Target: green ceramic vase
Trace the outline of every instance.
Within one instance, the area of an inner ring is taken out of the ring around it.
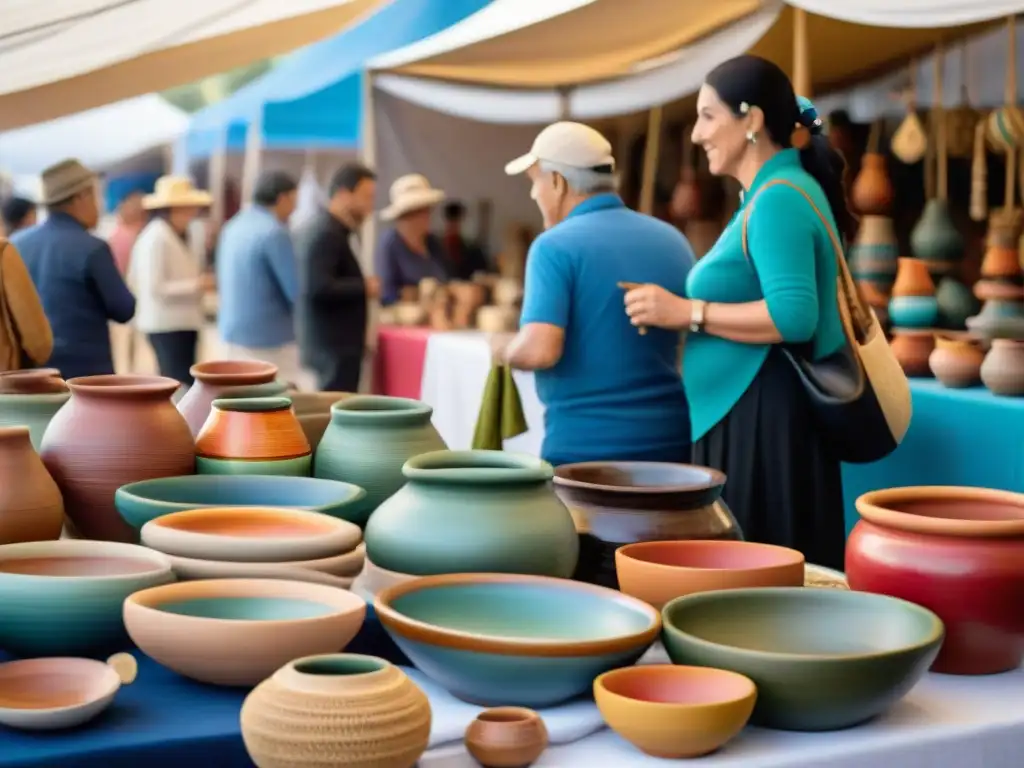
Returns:
[[[921,217],[911,233],[911,246],[914,256],[926,262],[930,273],[934,276],[949,274],[963,258],[965,244],[962,236],[955,226],[945,200],[933,199],[927,201]]]
[[[544,575],[569,579],[578,565],[579,539],[570,512],[553,491],[553,467],[536,457],[495,451],[438,451],[411,458],[402,468],[407,484],[378,507],[367,524],[365,538],[368,558],[379,567],[401,573],[419,575],[484,572]]]
[[[38,452],[46,429],[54,415],[70,399],[70,392],[34,394],[0,394],[0,426],[12,426],[27,425],[30,431],[30,439],[34,449]]]
[[[315,477],[352,483],[367,490],[360,519],[352,521],[363,523],[373,510],[406,483],[401,469],[408,459],[423,453],[445,449],[446,445],[431,423],[432,408],[424,403],[410,399],[379,396],[360,395],[335,403],[331,408],[331,420],[315,452],[313,473]]]

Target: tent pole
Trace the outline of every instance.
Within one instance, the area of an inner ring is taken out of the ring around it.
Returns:
[[[254,120],[249,125],[246,135],[245,152],[243,160],[241,187],[241,206],[246,206],[251,200],[254,193],[258,175],[260,171],[262,148],[262,109],[261,114]]]
[[[655,189],[660,148],[660,138],[662,123],[663,110],[661,106],[656,106],[650,110],[648,124],[643,165],[643,171],[639,207],[640,212],[649,215],[653,214]]]
[[[228,139],[228,125],[218,135],[217,142],[209,158],[208,165],[208,188],[213,200],[210,213],[211,225],[216,229],[223,222],[225,209],[226,175]]]
[[[375,79],[373,72],[365,71],[363,77],[361,144],[360,153],[361,163],[376,171],[377,153],[374,87]],[[373,274],[374,259],[372,258],[376,237],[376,215],[370,215],[364,223],[360,235],[360,252],[358,256],[365,274]]]
[[[571,110],[571,88],[567,87],[558,87],[559,107],[559,121],[568,121],[572,119]]]
[[[793,72],[792,81],[796,94],[809,98],[813,98],[810,68],[809,40],[807,21],[807,12],[799,8],[793,8]]]

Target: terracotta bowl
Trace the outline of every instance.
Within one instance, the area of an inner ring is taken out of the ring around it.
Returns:
[[[655,640],[661,627],[659,614],[645,603],[610,589],[573,581],[548,577],[505,574],[454,574],[417,578],[379,592],[373,606],[383,626],[415,666],[461,699],[484,706],[521,706],[538,708],[564,702],[589,690],[595,677],[610,669],[636,662]]]
[[[746,675],[757,685],[758,697],[751,723],[784,730],[824,731],[852,727],[881,713],[901,699],[918,681],[937,655],[944,636],[942,621],[931,611],[902,600],[873,594],[843,590],[770,587],[707,592],[676,598],[663,608],[665,650],[675,664],[720,668]]]
[[[18,656],[104,656],[125,646],[127,640],[121,614],[124,599],[137,590],[173,582],[174,578],[169,560],[162,554],[138,545],[86,540],[59,540],[0,545],[0,647]]]
[[[146,523],[141,530],[141,543],[167,554],[192,558],[238,562],[283,562],[326,558],[350,551],[363,539],[361,529],[352,523],[317,512],[265,507],[224,507],[190,510],[169,514]]]
[[[303,656],[337,652],[350,642],[362,625],[367,603],[349,592],[334,587],[282,580],[252,579],[225,579],[176,583],[137,592],[124,601],[124,621],[131,638],[142,651],[162,665],[189,678],[216,685],[249,686],[259,683],[287,662]]]
[[[616,568],[621,591],[645,601],[659,609],[670,600],[683,595],[719,589],[783,586],[799,587],[804,584],[804,555],[798,551],[778,546],[741,541],[710,541],[693,540],[636,543],[620,547],[615,554]]]
[[[645,753],[667,759],[694,758],[713,752],[735,737],[744,727],[752,714],[757,696],[756,686],[749,678],[733,672],[704,667],[661,665],[643,665],[614,670],[597,677],[593,686],[595,701],[602,716],[611,729]]]
[[[533,764],[548,746],[549,736],[545,723],[538,713],[526,708],[516,707],[499,707],[482,711],[466,729],[464,740],[467,751],[481,766],[510,766],[514,768],[524,768]]]
[[[350,588],[353,579],[362,569],[365,557],[365,545],[361,543],[351,551],[330,557],[310,560],[278,562],[236,562],[188,558],[168,555],[173,571],[180,581],[228,578],[271,578],[324,583],[342,586],[336,579],[345,579],[344,588]]]

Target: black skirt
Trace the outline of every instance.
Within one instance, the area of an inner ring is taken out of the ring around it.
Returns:
[[[748,541],[783,545],[803,552],[808,562],[843,571],[845,543],[844,503],[840,463],[825,450],[818,435],[808,397],[791,364],[777,347],[770,352],[760,372],[732,410],[694,446],[694,463],[719,469],[728,476],[723,495]]]

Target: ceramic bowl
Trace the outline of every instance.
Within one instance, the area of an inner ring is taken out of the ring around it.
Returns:
[[[804,555],[798,551],[773,545],[741,541],[690,540],[686,541],[656,541],[631,544],[619,548],[615,554],[616,569],[621,591],[645,601],[659,609],[670,600],[683,595],[719,589],[780,586],[800,587],[804,584]]]
[[[124,601],[124,622],[130,636],[140,650],[164,666],[184,676],[214,685],[254,686],[289,661],[304,656],[338,652],[352,639],[361,627],[366,611],[366,602],[347,591],[334,587],[284,580],[250,579],[224,579],[176,583],[137,592]]]
[[[750,679],[734,672],[704,667],[661,665],[642,665],[614,670],[598,677],[593,684],[595,701],[603,718],[610,728],[642,751],[656,757],[674,759],[699,757],[717,750],[739,733],[752,715],[758,691]]]
[[[96,717],[111,704],[121,685],[133,682],[135,674],[134,658],[126,654],[119,654],[107,663],[90,659],[63,657],[56,657],[22,660],[0,664],[0,724],[23,730],[54,730],[78,726]],[[127,665],[122,662],[130,659],[131,663]]]
[[[170,513],[199,508],[238,506],[249,507],[286,507],[318,512],[346,520],[359,515],[365,491],[360,487],[344,482],[316,478],[275,476],[187,475],[141,481],[123,486],[115,492],[115,504],[122,518],[135,528],[140,528],[149,521]]]
[[[760,588],[708,592],[676,598],[664,607],[664,645],[675,664],[714,667],[744,674],[757,684],[758,697],[751,723],[784,730],[823,731],[850,727],[880,714],[904,696],[915,685],[937,655],[945,633],[941,621],[933,612],[908,602],[884,596],[844,590],[793,588]]]
[[[657,637],[660,627],[659,613],[641,601],[606,588],[552,577],[500,574],[453,574],[418,578],[380,591],[373,602],[376,614],[397,645],[419,669],[461,699],[484,706],[548,707],[587,692],[596,676],[610,669],[636,662]]]
[[[127,641],[120,608],[126,597],[139,590],[172,582],[174,578],[169,560],[162,554],[144,547],[130,544],[85,540],[59,540],[0,545],[0,647],[17,656],[86,656],[105,655],[124,647]]]
[[[365,546],[361,543],[351,551],[330,557],[310,560],[279,562],[235,562],[190,558],[168,555],[173,571],[180,581],[228,578],[279,578],[316,583],[336,583],[330,579],[346,578],[345,588],[350,587],[352,579],[362,570],[365,557]],[[319,579],[326,575],[327,580]]]
[[[464,737],[464,743],[469,754],[482,766],[511,766],[515,768],[524,768],[533,764],[548,747],[549,736],[545,723],[538,713],[526,708],[514,707],[499,707],[482,711],[467,727]]]
[[[254,507],[225,507],[182,511],[160,517],[145,524],[141,530],[141,543],[166,554],[192,558],[238,562],[275,562],[298,561],[329,557],[350,551],[363,539],[361,529],[352,523],[320,513],[282,508]]]

